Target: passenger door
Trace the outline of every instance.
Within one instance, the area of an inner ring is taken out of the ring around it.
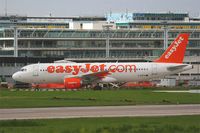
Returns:
[[[34,65],[33,68],[33,76],[39,76],[39,65],[37,64],[38,65]]]
[[[152,77],[157,77],[158,73],[157,72],[157,64],[155,64],[153,63],[151,67],[152,67]]]

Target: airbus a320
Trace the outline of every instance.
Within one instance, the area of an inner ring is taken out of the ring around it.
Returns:
[[[168,75],[174,74],[188,70],[192,69],[192,65],[188,64],[183,64],[184,55],[186,50],[186,47],[188,43],[189,34],[183,33],[178,35],[178,36],[161,56],[161,57],[157,59],[152,62],[134,62],[118,63],[120,62],[112,63],[77,63],[73,62],[63,63],[43,63],[33,64],[25,66],[19,71],[13,74],[12,78],[17,81],[28,83],[41,84],[55,85],[62,86],[67,89],[77,89],[82,87],[88,84],[97,83],[121,82],[140,81],[146,81],[157,78],[162,78]]]

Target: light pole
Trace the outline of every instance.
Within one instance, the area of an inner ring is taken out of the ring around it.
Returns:
[[[163,25],[163,27],[162,27],[164,31],[164,44],[163,48],[165,51],[168,47],[168,36],[169,28],[167,24],[167,21],[161,22]]]
[[[18,57],[18,30],[16,26],[14,26],[14,57]]]
[[[168,33],[169,29],[166,25],[166,27],[164,27],[164,49],[165,51],[168,47]]]
[[[109,43],[110,39],[110,28],[114,26],[110,24],[106,24],[104,25],[103,26],[103,30],[105,30],[107,34],[106,35],[106,58],[109,58],[110,56],[110,48],[109,44],[110,42]]]

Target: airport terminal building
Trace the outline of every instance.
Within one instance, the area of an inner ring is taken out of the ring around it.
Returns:
[[[64,59],[77,62],[108,62],[117,61],[121,62],[128,61],[132,61],[136,62],[141,61],[150,61],[160,56],[166,48],[166,44],[170,44],[179,33],[189,33],[190,35],[189,44],[185,56],[185,63],[193,64],[195,66],[192,70],[179,74],[171,76],[172,77],[181,80],[195,81],[200,80],[200,18],[190,17],[188,13],[173,13],[169,12],[167,13],[109,13],[104,16],[106,17],[43,17],[11,16],[0,16],[0,73],[1,79],[5,79],[11,82],[11,75],[21,67],[27,64],[42,62],[51,62]]]

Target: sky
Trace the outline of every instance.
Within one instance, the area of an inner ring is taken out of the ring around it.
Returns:
[[[188,12],[192,16],[200,16],[200,0],[7,0],[7,9],[8,14],[16,15],[16,14],[20,15],[33,16],[49,16],[50,14],[53,16],[59,17],[70,16],[103,16],[107,13],[112,12],[127,12],[125,11],[132,12],[170,12],[168,11],[175,12]],[[0,15],[4,15],[5,13],[5,2],[6,0],[0,0]]]

